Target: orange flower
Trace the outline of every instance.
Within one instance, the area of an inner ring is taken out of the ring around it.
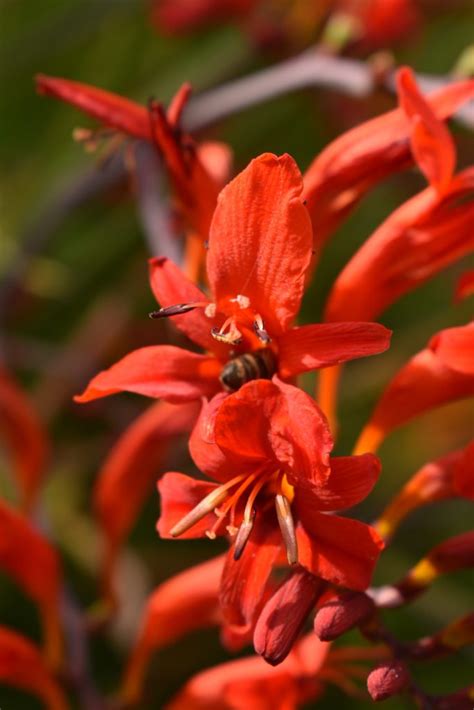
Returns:
[[[30,692],[38,696],[44,703],[47,710],[66,710],[69,706],[63,693],[46,666],[40,652],[33,643],[21,635],[4,627],[0,627],[0,682]]]
[[[61,579],[60,563],[55,551],[45,539],[20,515],[8,507],[4,502],[0,501],[0,568],[18,584],[26,595],[32,598],[39,607],[42,619],[45,649],[45,656],[49,665],[53,668],[57,668],[61,662],[62,644],[59,614],[59,595]]]
[[[0,368],[0,434],[4,440],[11,456],[13,470],[20,492],[22,509],[26,512],[30,512],[35,504],[45,471],[48,449],[47,439],[37,415],[28,399],[4,369]]]

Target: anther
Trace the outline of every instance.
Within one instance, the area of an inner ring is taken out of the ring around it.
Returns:
[[[253,508],[251,515],[248,519],[244,518],[238,530],[234,545],[234,552],[233,556],[235,561],[239,560],[245,548],[251,534],[254,525],[255,515],[255,511]]]
[[[149,317],[153,319],[157,319],[169,317],[183,314],[193,310],[198,306],[195,304],[177,304],[175,305],[169,306],[149,313]]]
[[[227,488],[219,487],[204,498],[188,513],[179,521],[172,528],[169,533],[173,537],[178,537],[192,527],[208,514],[212,512],[218,505],[224,501],[228,494]]]
[[[254,330],[261,342],[268,344],[272,341],[269,335],[264,326],[263,320],[259,315],[255,319],[253,326]]]
[[[213,338],[219,342],[222,342],[228,344],[235,345],[239,344],[242,340],[241,333],[236,330],[233,332],[229,332],[225,333],[215,327],[211,329],[211,334]]]
[[[296,536],[294,523],[291,511],[291,506],[287,498],[283,494],[278,494],[275,498],[276,511],[279,524],[286,550],[288,562],[291,566],[298,562],[298,553]]]

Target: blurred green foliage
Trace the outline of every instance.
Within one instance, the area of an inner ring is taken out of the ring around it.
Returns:
[[[134,347],[173,337],[168,328],[149,321],[145,315],[154,305],[146,283],[147,249],[132,198],[120,193],[92,201],[69,215],[29,266],[25,279],[3,316],[2,338],[9,366],[31,388],[40,412],[49,418],[54,454],[45,500],[55,539],[64,557],[69,581],[84,608],[96,600],[97,534],[91,512],[90,493],[97,469],[113,441],[146,405],[141,399],[123,396],[82,408],[71,403],[72,394],[82,388],[92,373]],[[198,91],[251,71],[265,63],[237,27],[220,27],[177,40],[159,36],[149,23],[147,3],[131,0],[4,0],[0,3],[1,175],[0,270],[5,278],[22,247],[25,230],[34,230],[44,206],[94,160],[70,139],[73,127],[91,124],[71,107],[34,95],[33,74],[41,72],[91,83],[144,102],[151,94],[166,102],[183,80],[190,80]],[[393,105],[394,100],[385,96],[359,101],[317,89],[279,98],[225,120],[204,135],[227,141],[234,150],[236,171],[254,156],[267,150],[292,153],[303,170],[322,147],[346,128]],[[452,305],[453,286],[464,265],[456,265],[390,309],[382,321],[395,330],[392,350],[377,359],[350,364],[345,371],[341,399],[341,433],[337,453],[348,453],[379,392],[392,373],[439,328],[467,321],[470,304]],[[416,468],[429,459],[463,444],[472,432],[472,409],[463,402],[429,415],[395,433],[381,449],[384,473],[374,493],[358,512],[369,521]],[[421,177],[413,172],[393,177],[373,191],[332,240],[304,302],[303,321],[317,320],[332,280],[356,248],[393,209],[423,185]],[[146,590],[186,566],[217,552],[219,543],[159,541],[154,531],[158,502],[153,494],[132,535],[124,566],[134,590],[131,618],[136,623]],[[473,515],[465,503],[439,504],[408,519],[379,568],[377,582],[392,581],[434,544],[468,527]],[[186,638],[154,659],[144,709],[158,708],[195,672],[225,659],[215,630]],[[410,63],[417,71],[447,73],[472,37],[474,10],[468,7],[431,19],[422,35],[395,55],[398,61]],[[385,615],[396,634],[405,640],[433,631],[468,610],[471,602],[468,575],[456,574],[439,581],[425,597],[401,612]],[[116,690],[133,626],[129,621],[120,629],[92,638],[92,665],[96,682],[107,693]],[[467,653],[419,668],[419,681],[432,691],[447,692],[469,682],[473,658]],[[130,321],[120,337],[96,356],[83,350],[96,344],[77,337],[78,331],[109,297],[115,303],[103,324],[105,334],[116,316]],[[0,580],[0,623],[11,624],[34,638],[38,636],[36,615],[30,605],[3,576]],[[1,710],[33,709],[39,706],[29,696],[1,687]],[[344,698],[338,690],[329,690],[317,707],[367,708],[370,702]],[[473,161],[472,136],[456,127],[462,165]],[[384,705],[390,710],[412,706],[398,699]]]

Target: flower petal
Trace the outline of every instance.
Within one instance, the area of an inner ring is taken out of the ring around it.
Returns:
[[[412,151],[418,165],[431,185],[441,192],[446,189],[453,175],[456,159],[456,155],[454,143],[450,133],[443,122],[437,118],[433,110],[418,89],[413,73],[407,66],[398,71],[396,80],[400,104],[412,124],[411,145]]]
[[[110,603],[114,604],[113,577],[116,559],[121,543],[130,530],[147,495],[154,483],[171,447],[178,435],[190,430],[198,414],[198,402],[180,405],[173,405],[166,402],[158,402],[151,406],[128,427],[112,448],[99,471],[94,491],[94,507],[105,537],[105,552],[102,573],[102,582],[103,590]]]
[[[44,95],[53,96],[73,105],[104,124],[117,129],[135,137],[151,141],[152,137],[149,113],[145,107],[118,95],[96,87],[67,79],[37,74],[36,79],[36,86],[39,93]]]
[[[301,198],[303,185],[300,173],[293,159],[287,155],[278,157],[268,153],[257,158],[221,192],[211,225],[207,266],[209,281],[217,303],[241,295],[249,297],[252,310],[261,315],[268,330],[273,335],[278,335],[289,327],[299,308],[303,291],[305,274],[311,260],[312,236],[310,220]]]
[[[454,488],[459,495],[474,501],[474,440],[465,449],[462,453],[460,459],[456,464],[454,470]]]
[[[295,507],[304,511],[302,515],[310,515],[312,511],[336,511],[346,509],[358,504],[368,496],[378,479],[381,468],[380,460],[372,454],[366,454],[359,456],[335,457],[331,458],[331,472],[327,480],[321,485],[315,486],[311,489],[295,489]]]
[[[412,161],[410,149],[410,122],[402,109],[398,108],[361,124],[343,134],[331,143],[317,156],[304,175],[304,195],[312,220],[316,249],[320,248],[368,191],[376,184],[392,173],[408,167]],[[428,95],[426,99],[438,119],[445,119],[455,113],[457,109],[474,96],[474,79],[450,84]]]
[[[192,458],[198,469],[204,472],[211,479],[224,482],[236,475],[236,465],[234,460],[226,455],[216,444],[214,434],[215,418],[223,401],[228,397],[227,393],[221,392],[216,395],[209,401],[204,401],[199,417],[189,439],[189,450]]]
[[[256,380],[248,383],[235,393],[227,397],[220,407],[215,419],[215,442],[224,453],[241,466],[260,465],[282,467],[287,473],[292,483],[305,486],[325,479],[329,474],[329,456],[333,443],[325,417],[312,399],[300,389],[275,380]]]
[[[213,483],[195,479],[182,473],[171,472],[164,475],[157,483],[161,501],[161,514],[156,526],[159,534],[162,538],[171,538],[170,531],[180,520],[192,510],[210,493],[219,487]],[[216,521],[216,516],[212,510],[207,515],[197,522],[187,531],[179,535],[180,538],[185,539],[204,537],[207,530],[211,528]],[[226,534],[224,524],[216,534]]]
[[[306,371],[326,367],[358,358],[380,353],[386,350],[390,344],[391,331],[376,323],[368,323],[351,322],[345,323],[316,324],[293,328],[289,330],[278,339],[279,357],[279,373],[282,378],[286,379]]]
[[[474,321],[464,326],[456,327],[443,330],[430,340],[429,347],[445,365],[456,371],[469,375],[474,375]]]
[[[308,514],[300,507],[299,511],[301,522],[297,529],[298,553],[299,563],[314,575],[337,585],[360,591],[364,591],[369,585],[379,555],[384,546],[382,540],[372,527],[358,521],[329,514],[320,513],[308,508]]]
[[[267,583],[273,566],[276,561],[281,548],[281,537],[273,517],[257,515],[251,535],[239,560],[234,559],[232,547],[228,553],[222,575],[220,598],[220,605],[226,623],[246,627],[253,624],[262,601]]]
[[[12,466],[21,494],[22,509],[29,512],[36,501],[45,470],[48,448],[46,435],[35,411],[25,395],[7,372],[0,368],[0,436],[5,443],[12,460]]]
[[[145,673],[152,653],[173,643],[187,634],[195,630],[217,625],[219,621],[219,610],[218,599],[221,576],[224,563],[225,554],[185,570],[159,585],[149,597],[141,619],[141,626],[126,670],[121,697],[127,704],[136,704],[140,699]]]
[[[0,627],[0,682],[32,693],[41,698],[48,710],[66,710],[69,706],[63,693],[47,667],[39,650],[30,640],[18,633],[5,627]]]
[[[45,639],[45,652],[52,666],[57,666],[61,659],[61,635],[59,617],[59,595],[61,579],[61,572],[59,559],[53,547],[34,529],[30,523],[19,514],[8,507],[4,502],[0,500],[0,569],[15,581],[25,594],[31,598],[39,607],[42,619]]]
[[[463,273],[458,280],[456,285],[454,299],[456,303],[461,301],[470,296],[474,295],[474,269],[470,269]]]
[[[151,288],[159,304],[163,308],[178,304],[185,304],[197,302],[206,303],[209,298],[191,281],[182,272],[169,258],[152,258],[149,262]],[[214,351],[218,350],[219,343],[211,336],[211,331],[214,324],[213,320],[206,317],[203,308],[196,308],[195,310],[170,318],[179,330],[185,333],[190,339],[206,350]]]
[[[198,354],[172,346],[161,345],[145,347],[130,353],[110,368],[100,373],[93,378],[84,392],[74,398],[76,402],[86,402],[123,391],[132,392],[155,398],[160,397],[174,403],[190,401],[205,396],[212,396],[220,387],[219,379],[220,365],[215,358]]]
[[[350,320],[373,320],[398,299],[410,292],[446,267],[474,250],[474,231],[472,227],[474,219],[474,168],[468,168],[454,177],[448,188],[441,197],[432,187],[426,189],[403,204],[386,219],[356,253],[336,279],[328,299],[325,311],[325,320],[333,321]]]

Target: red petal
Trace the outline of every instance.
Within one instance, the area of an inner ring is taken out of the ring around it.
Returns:
[[[37,499],[38,491],[44,475],[48,450],[46,435],[36,413],[25,395],[7,373],[0,368],[0,434],[6,445],[12,458],[12,466],[22,495],[22,508],[27,511],[31,509]]]
[[[294,160],[288,155],[277,157],[271,154],[264,154],[255,160],[221,192],[211,226],[207,266],[210,285],[218,304],[240,294],[249,298],[252,310],[261,315],[268,330],[273,335],[278,335],[289,327],[299,309],[304,287],[304,278],[311,258],[312,234],[308,214],[302,203],[302,179]]]
[[[0,569],[14,580],[27,596],[31,597],[40,608],[44,630],[46,653],[52,666],[58,664],[61,658],[61,636],[59,618],[59,591],[61,580],[61,573],[59,560],[55,551],[51,546],[31,525],[27,520],[0,501]]]
[[[399,108],[368,121],[345,133],[330,144],[318,155],[304,175],[305,190],[304,194],[311,217],[317,247],[321,246],[356,205],[368,190],[388,175],[406,167],[412,162],[409,139],[410,123],[403,110]],[[474,81],[461,81],[449,85],[429,95],[426,99],[438,119],[446,119],[474,95]]]
[[[474,375],[474,321],[464,326],[450,328],[439,332],[429,343],[429,347],[445,365],[461,373],[468,375]]]
[[[377,560],[384,545],[377,533],[369,526],[358,521],[329,514],[319,513],[311,508],[304,512],[300,502],[299,512],[302,524],[297,527],[298,556],[300,564],[313,574],[334,584],[356,590],[363,591],[369,586]]]
[[[308,573],[305,569],[299,567],[294,569],[266,604],[259,617],[254,631],[254,646],[256,652],[272,665],[278,665],[288,656],[308,616],[315,605],[325,586],[321,580]]]
[[[427,348],[414,356],[394,377],[382,395],[356,446],[356,452],[375,451],[383,439],[393,430],[425,412],[449,402],[468,397],[474,393],[474,377],[447,367],[431,349]]]
[[[234,460],[226,456],[215,442],[214,432],[215,418],[223,401],[227,398],[228,394],[223,392],[216,395],[208,402],[204,402],[197,422],[192,432],[189,442],[189,450],[192,458],[198,469],[202,471],[213,480],[224,482],[235,476],[236,469]]]
[[[38,74],[36,78],[36,85],[39,93],[57,98],[71,104],[106,125],[117,129],[135,137],[147,140],[152,140],[149,111],[142,106],[118,95],[93,86],[66,79]]]
[[[205,396],[212,396],[220,387],[219,379],[220,365],[215,358],[194,353],[172,346],[163,345],[146,347],[133,351],[107,370],[103,371],[93,378],[84,392],[74,398],[76,402],[86,402],[123,391],[128,391],[155,398],[160,397],[174,403],[185,402]]]
[[[467,271],[461,275],[456,285],[455,294],[455,303],[459,302],[470,296],[474,295],[474,269]]]
[[[141,627],[127,667],[121,699],[130,704],[135,703],[140,699],[144,677],[152,652],[171,644],[192,631],[216,625],[219,621],[218,597],[221,577],[225,556],[221,555],[217,557],[190,568],[169,579],[156,588],[149,598],[142,616]]]
[[[197,145],[197,153],[200,161],[205,169],[213,179],[217,185],[221,188],[229,181],[231,175],[233,158],[233,151],[226,143],[215,141],[207,141]]]
[[[333,321],[375,319],[392,303],[474,249],[474,168],[468,168],[452,180],[446,193],[441,198],[433,188],[426,189],[395,210],[362,246],[339,275],[331,291],[325,311],[325,319]]]
[[[46,666],[39,650],[33,643],[23,636],[5,627],[0,627],[0,680],[2,684],[9,685],[32,693],[41,698],[48,710],[66,710],[69,706],[63,693]]]
[[[222,576],[220,599],[221,608],[224,618],[227,623],[245,627],[253,624],[261,603],[272,568],[277,559],[281,546],[281,540],[280,533],[272,517],[266,518],[257,514],[251,535],[239,560],[234,560],[232,547],[228,553]]]
[[[207,302],[208,298],[193,282],[189,280],[173,262],[166,258],[154,258],[149,261],[150,269],[150,284],[156,299],[162,308],[177,304],[184,304],[196,302]],[[214,322],[205,316],[203,307],[171,318],[176,327],[186,334],[191,340],[207,350],[219,350],[217,341],[212,337],[211,332]]]
[[[391,331],[376,323],[351,323],[337,323],[308,325],[291,329],[278,338],[279,358],[279,375],[285,379],[306,371],[326,367],[358,358],[381,353],[390,346]]]
[[[216,484],[196,479],[180,473],[171,472],[164,475],[158,483],[158,489],[161,499],[161,513],[157,525],[157,531],[162,538],[171,538],[169,533],[173,526],[178,522],[209,494],[218,487]],[[184,539],[204,537],[207,530],[210,530],[217,520],[216,516],[212,511],[179,537]],[[226,534],[225,525],[222,525],[216,534]]]
[[[379,459],[371,453],[359,456],[335,457],[331,458],[331,472],[327,480],[319,486],[315,486],[311,489],[295,490],[295,504],[298,510],[303,510],[302,515],[311,515],[311,511],[334,511],[347,509],[359,503],[367,497],[373,488],[379,477],[381,466]]]
[[[228,396],[221,405],[215,419],[215,442],[238,465],[255,467],[260,465],[282,467],[297,485],[306,485],[323,480],[329,475],[329,453],[334,445],[324,416],[314,401],[300,389],[277,381],[258,380],[245,384],[238,392]],[[250,420],[253,426],[248,426]]]
[[[116,555],[123,539],[128,533],[135,520],[148,492],[152,487],[177,435],[190,430],[197,416],[198,404],[171,405],[165,402],[158,402],[151,406],[128,427],[113,447],[99,471],[94,491],[94,506],[106,539],[106,546],[103,576],[104,590],[109,597],[113,595],[112,584]]]
[[[397,74],[397,87],[400,104],[410,121],[412,126],[411,145],[415,160],[431,185],[440,191],[446,189],[453,175],[456,159],[454,143],[450,134],[444,123],[437,118],[433,110],[418,89],[413,73],[409,68],[403,67]]]
[[[454,470],[454,486],[459,495],[474,500],[474,441],[468,445],[462,454],[460,459],[456,464]]]

